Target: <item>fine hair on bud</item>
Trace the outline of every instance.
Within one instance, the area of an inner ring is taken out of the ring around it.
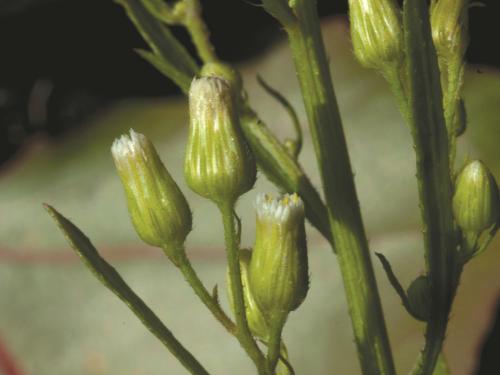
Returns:
[[[125,191],[128,208],[134,227],[143,241],[151,245],[159,247],[182,244],[192,227],[192,216],[187,202],[183,194],[161,161],[152,143],[142,134],[130,130],[130,135],[124,135],[114,141],[111,149],[113,158]]]
[[[260,194],[256,200],[256,236],[250,264],[249,279],[253,294],[263,313],[270,322],[284,321],[289,313],[297,308],[304,301],[309,286],[307,250],[304,223],[304,203],[297,194],[287,194],[277,198],[267,194]]]
[[[233,90],[229,82],[222,78],[214,76],[193,79],[189,94],[189,103],[190,123],[188,140],[186,149],[184,169],[186,181],[189,187],[198,194],[219,204],[226,203],[234,203],[237,198],[252,188],[256,178],[256,164],[240,128],[238,112]]]

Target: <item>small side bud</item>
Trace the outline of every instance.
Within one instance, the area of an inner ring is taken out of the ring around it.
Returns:
[[[461,59],[464,55],[469,41],[468,30],[468,12],[469,0],[438,0],[432,3],[431,16],[431,25],[433,41],[438,55],[447,59],[454,57]]]
[[[351,35],[354,53],[361,64],[369,68],[380,70],[385,69],[388,64],[392,66],[398,66],[404,58],[403,47],[403,38],[399,7],[394,0],[349,0],[349,8]]]
[[[257,302],[267,320],[272,324],[279,321],[283,324],[289,313],[297,308],[304,300],[309,287],[307,254],[304,224],[304,204],[297,194],[287,195],[275,199],[269,195],[258,195],[256,202],[256,235],[255,244],[250,264],[250,286]]]
[[[458,175],[455,184],[455,191],[453,199],[453,211],[457,223],[464,233],[474,233],[478,235],[499,221],[499,194],[497,184],[493,176],[485,165],[481,161],[475,160],[467,164]]]
[[[213,201],[218,204],[229,202],[234,203],[237,198],[252,188],[256,178],[256,166],[255,161],[243,136],[240,127],[233,91],[226,80],[216,77],[203,77],[192,81],[189,96],[190,118],[190,127],[184,166],[186,180],[191,189],[200,195]]]
[[[407,291],[408,302],[411,314],[416,318],[422,321],[428,321],[430,313],[430,289],[428,277],[421,275],[414,280],[410,285]]]
[[[249,266],[251,258],[251,251],[247,249],[241,249],[239,255],[241,276],[242,282],[244,299],[247,321],[252,334],[266,341],[268,340],[269,328],[264,316],[257,303],[251,291],[249,279]],[[228,273],[227,277],[228,291],[228,295],[231,308],[234,310],[234,300],[231,291],[232,290],[230,278]]]
[[[113,158],[125,191],[129,211],[134,227],[143,241],[153,246],[162,247],[171,244],[182,244],[192,227],[192,217],[187,201],[175,182],[162,163],[152,143],[143,135],[130,130],[130,136],[124,135],[114,141],[111,149]]]

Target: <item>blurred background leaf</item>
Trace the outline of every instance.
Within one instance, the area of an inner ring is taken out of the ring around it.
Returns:
[[[82,229],[110,262],[114,264],[135,291],[141,296],[213,374],[253,374],[252,366],[234,339],[228,336],[196,299],[180,275],[157,250],[146,247],[140,242],[129,221],[122,191],[113,168],[109,147],[113,139],[131,128],[144,133],[154,141],[165,164],[186,194],[194,212],[194,230],[188,239],[188,251],[207,286],[218,283],[224,290],[225,270],[221,227],[215,207],[188,191],[184,183],[182,173],[183,150],[187,132],[186,102],[184,98],[118,100],[94,115],[83,129],[69,133],[55,142],[41,138],[1,175],[0,186],[0,334],[28,374],[184,374],[183,369],[112,294],[103,288],[77,260],[41,206],[42,201],[50,203]],[[405,286],[422,271],[423,250],[420,237],[413,155],[408,131],[383,80],[369,71],[363,69],[353,60],[345,20],[331,19],[324,23],[325,40],[352,158],[357,186],[372,250],[382,252],[391,262],[396,273]],[[309,228],[311,289],[305,304],[292,315],[285,331],[292,362],[299,374],[358,374],[359,370],[337,263],[326,243],[313,229]],[[479,346],[490,321],[500,288],[498,276],[500,242],[498,238],[485,254],[467,266],[455,305],[445,350],[452,374],[470,374],[477,364]],[[466,104],[470,126],[459,144],[462,155],[484,158],[498,178],[500,174],[500,155],[497,144],[500,136],[500,74],[485,69],[469,71],[466,82]],[[262,117],[282,139],[292,133],[288,115],[256,84],[257,73],[283,93],[297,107],[304,129],[306,122],[287,46],[282,41],[257,59],[241,66],[251,101]],[[378,264],[374,259],[399,374],[410,370],[422,341],[423,325],[408,317]],[[241,199],[237,209],[244,223],[243,244],[251,246],[254,226],[252,202],[257,192],[275,189],[261,177],[256,188]],[[317,185],[318,179],[310,138],[306,137],[301,161]]]

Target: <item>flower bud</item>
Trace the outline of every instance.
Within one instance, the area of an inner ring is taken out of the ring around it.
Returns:
[[[162,247],[171,244],[182,244],[192,227],[192,217],[187,201],[175,182],[162,163],[152,143],[143,135],[130,130],[130,136],[124,135],[114,141],[111,149],[113,158],[124,188],[127,200],[128,208],[134,227],[143,241],[153,246]]]
[[[431,25],[433,41],[438,55],[445,58],[456,57],[462,58],[468,45],[468,12],[469,0],[438,0],[432,3],[431,14]]]
[[[269,195],[258,195],[256,202],[257,219],[256,224],[256,235],[255,244],[250,264],[250,285],[254,296],[266,319],[272,324],[277,321],[284,321],[289,313],[300,305],[306,296],[309,284],[308,275],[308,266],[305,231],[304,226],[304,204],[297,194],[287,195],[275,199]]]
[[[190,123],[189,136],[186,151],[184,170],[187,183],[193,191],[219,204],[228,202],[234,203],[238,197],[252,188],[256,178],[256,167],[254,159],[242,134],[240,127],[233,91],[226,80],[216,77],[203,77],[193,80],[189,93]]]
[[[369,68],[373,68],[378,70],[385,69],[387,64],[392,65],[399,65],[404,57],[403,48],[403,36],[401,24],[400,13],[397,3],[393,0],[349,0],[349,7],[351,35],[354,53],[361,64]]]
[[[414,280],[410,285],[407,292],[409,307],[413,316],[418,319],[422,321],[426,321],[429,319],[430,309],[430,287],[428,277],[421,275]]]
[[[455,184],[455,191],[453,199],[453,210],[456,222],[464,232],[470,232],[478,234],[489,228],[499,220],[499,198],[498,187],[493,176],[485,165],[481,161],[475,160],[467,164],[458,175]]]
[[[249,271],[248,271],[251,258],[251,251],[247,249],[242,249],[239,255],[241,276],[246,315],[247,321],[252,334],[259,337],[265,341],[268,339],[269,329],[268,325],[254,297],[250,288],[249,277]],[[228,291],[228,295],[231,308],[234,310],[234,300],[231,291],[231,281],[228,273],[227,277]]]

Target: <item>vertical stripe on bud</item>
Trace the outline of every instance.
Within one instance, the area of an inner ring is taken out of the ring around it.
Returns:
[[[221,78],[211,76],[193,80],[189,94],[190,124],[189,136],[186,151],[184,169],[187,183],[193,191],[219,204],[228,202],[234,203],[238,197],[252,188],[256,178],[256,165],[253,157],[241,131],[233,90],[228,82]]]
[[[114,141],[111,149],[113,158],[125,191],[129,212],[136,231],[144,242],[154,246],[161,247],[172,244],[182,244],[192,227],[192,217],[187,201],[175,182],[162,163],[152,143],[143,135],[130,130],[130,136],[124,135]]]
[[[277,198],[267,195],[258,195],[256,202],[256,237],[250,265],[250,284],[253,294],[263,313],[270,323],[277,322],[284,322],[289,312],[297,308],[305,298],[309,287],[307,251],[304,224],[304,204],[297,194],[287,195]]]
[[[481,161],[475,160],[467,164],[458,175],[455,184],[455,191],[453,199],[453,210],[456,222],[464,232],[470,232],[479,235],[485,230],[489,228],[499,220],[499,194],[497,184],[493,176],[485,165]]]
[[[354,53],[361,64],[367,67],[379,70],[387,69],[385,65],[398,66],[404,58],[403,47],[403,40],[400,13],[397,3],[393,0],[349,0],[349,8],[351,35]]]

